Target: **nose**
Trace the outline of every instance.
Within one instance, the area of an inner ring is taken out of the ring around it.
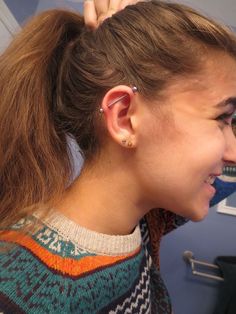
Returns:
[[[231,128],[227,128],[227,130],[225,130],[225,134],[226,144],[225,151],[223,157],[224,163],[231,164],[231,163],[235,163],[236,165],[236,137],[233,132]]]

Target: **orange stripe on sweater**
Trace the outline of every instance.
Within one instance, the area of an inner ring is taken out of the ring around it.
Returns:
[[[139,252],[140,248],[129,254],[120,256],[85,256],[78,260],[75,260],[71,258],[63,257],[53,254],[47,250],[30,237],[16,231],[9,231],[3,234],[2,233],[0,240],[18,244],[28,249],[35,255],[45,264],[49,267],[56,270],[69,275],[74,276],[78,276],[101,267],[105,267],[111,265],[128,258],[133,256]]]

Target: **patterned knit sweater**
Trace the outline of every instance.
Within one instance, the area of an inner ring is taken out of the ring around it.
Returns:
[[[58,213],[44,220],[40,226],[35,231],[22,234],[21,227],[30,222],[36,222],[36,216],[21,221],[1,236],[0,245],[4,246],[7,242],[16,244],[9,250],[0,252],[0,312],[5,314],[28,313],[62,313],[82,313],[86,314],[103,313],[135,313],[140,314],[144,313],[167,314],[171,313],[171,305],[167,291],[162,281],[159,271],[159,244],[162,235],[186,221],[164,210],[152,210],[140,223],[131,235],[123,236],[110,236],[101,234],[85,229]]]

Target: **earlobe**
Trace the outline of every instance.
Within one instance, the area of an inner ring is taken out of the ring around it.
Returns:
[[[132,148],[134,145],[133,141],[131,139],[127,140],[128,139],[124,139],[121,141],[123,145],[129,148]]]
[[[102,105],[99,111],[103,114],[106,122],[107,129],[113,139],[121,145],[130,148],[134,147],[134,143],[135,131],[132,124],[132,117],[135,113],[134,108],[134,94],[137,90],[137,87],[129,88],[131,87],[120,85],[122,86],[117,86],[108,91],[104,98],[103,97]]]

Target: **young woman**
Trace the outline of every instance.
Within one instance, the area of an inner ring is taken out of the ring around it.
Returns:
[[[54,10],[43,13],[32,20],[13,41],[0,60],[0,185],[1,244],[0,263],[0,310],[7,313],[171,313],[171,304],[159,272],[159,243],[162,235],[187,220],[199,221],[207,215],[209,203],[215,194],[214,181],[222,172],[224,163],[236,163],[236,142],[231,125],[236,103],[236,38],[229,30],[185,6],[159,1],[148,1],[129,6],[108,18],[94,30],[85,26],[83,17],[71,12]],[[85,160],[81,175],[71,183],[73,171],[67,138],[76,139]]]

